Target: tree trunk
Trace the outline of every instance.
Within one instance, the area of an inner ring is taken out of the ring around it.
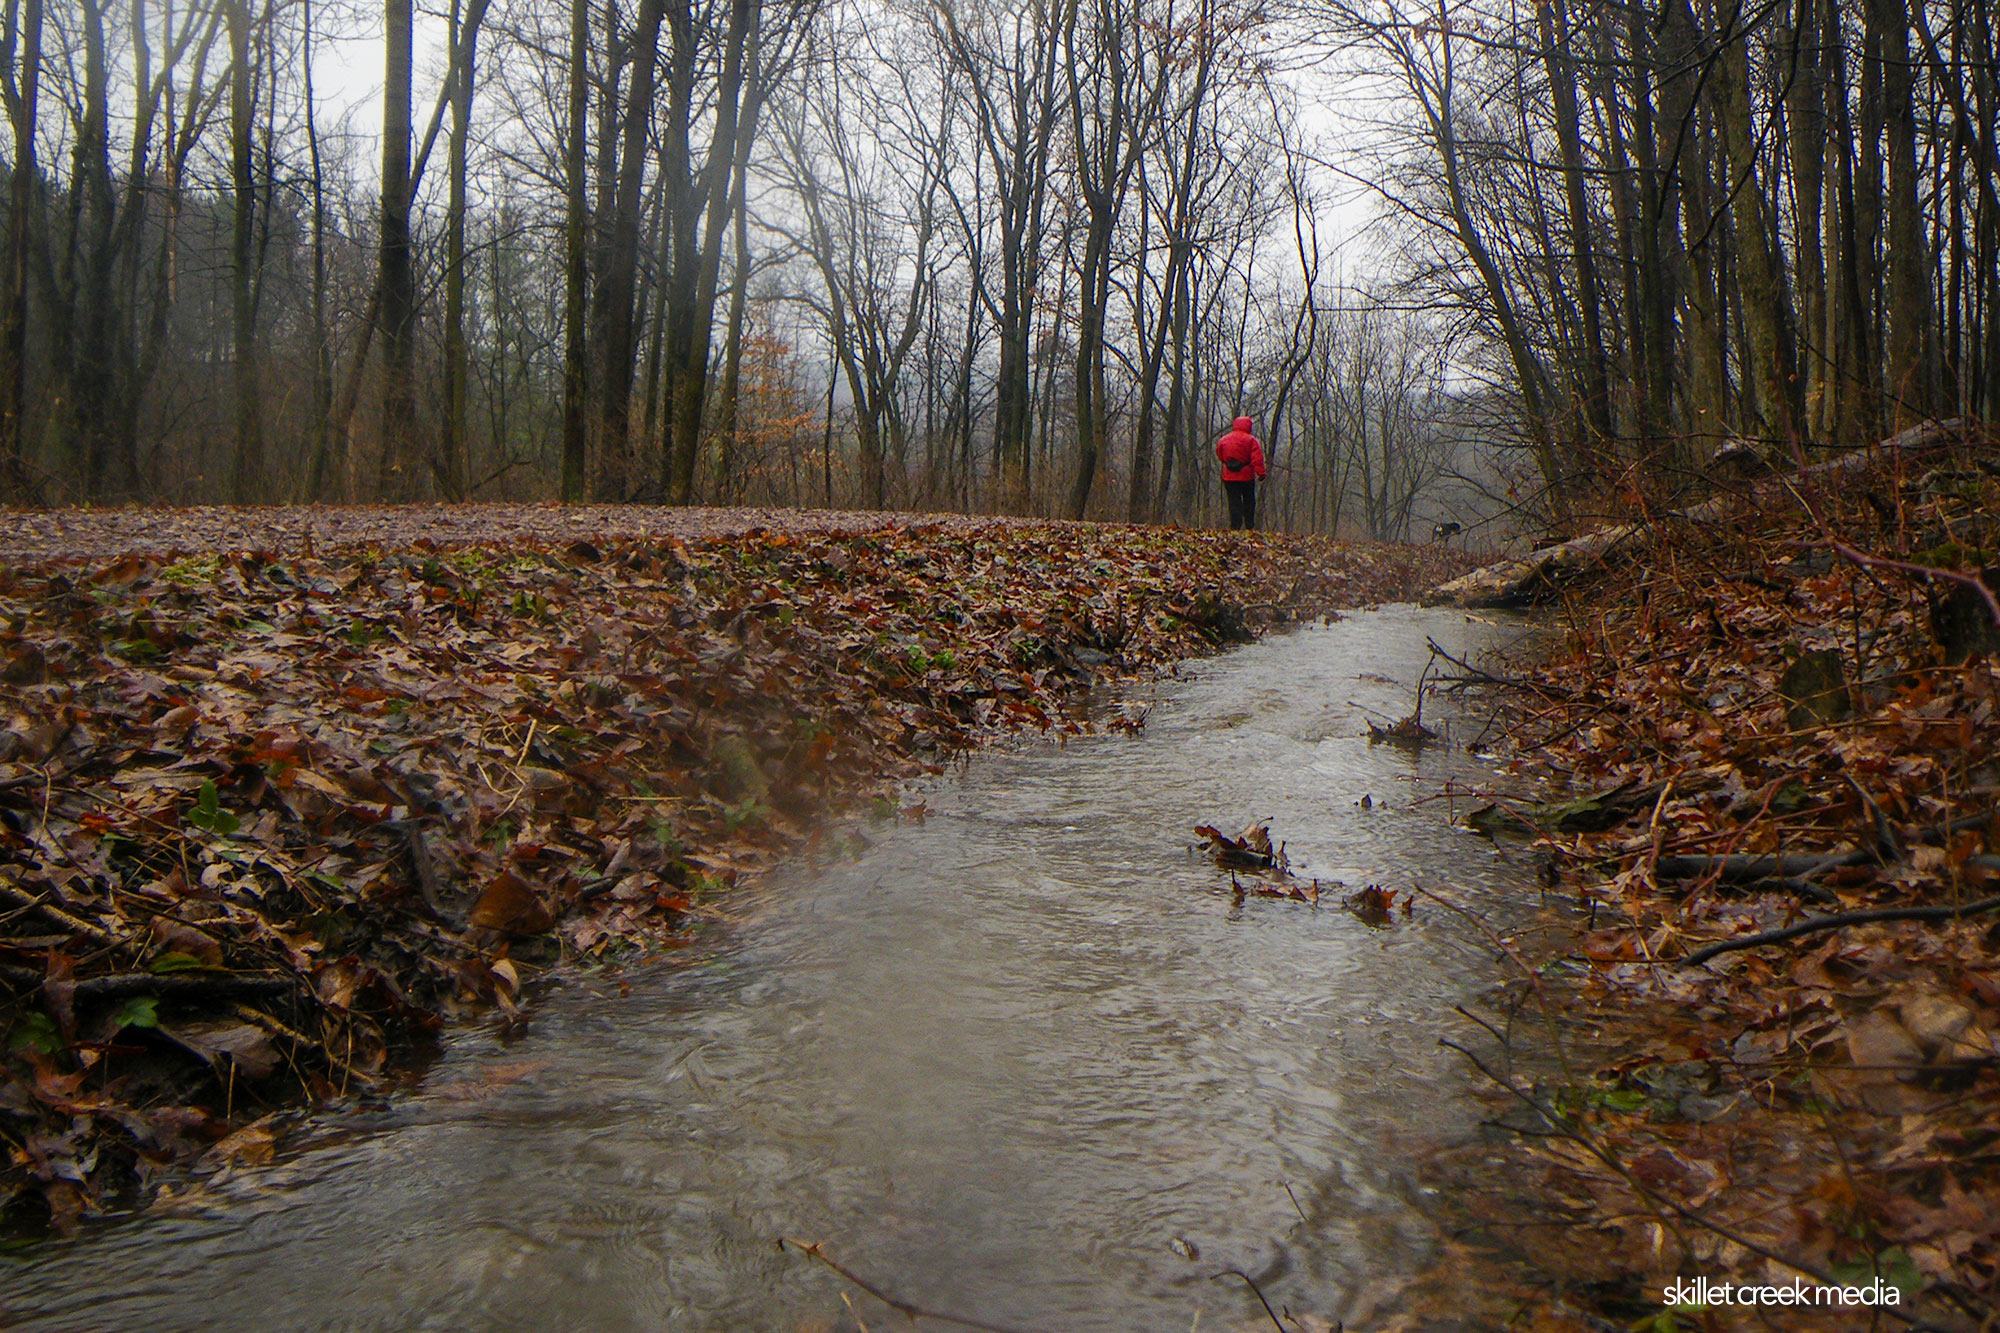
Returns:
[[[327,273],[325,179],[316,119],[313,68],[313,0],[303,0],[303,103],[310,171],[312,279],[311,302],[312,375],[311,406],[311,448],[306,495],[317,502],[329,499],[337,477],[345,476],[345,431],[336,434],[333,421],[333,365],[326,310]]]
[[[1820,8],[1833,0],[1795,0],[1794,20],[1784,39],[1789,86],[1786,98],[1792,215],[1794,223],[1801,351],[1805,352],[1801,375],[1806,384],[1799,430],[1807,440],[1822,441],[1828,439],[1832,396],[1828,374],[1832,363],[1823,341],[1830,272],[1824,258],[1821,232],[1828,126],[1825,111],[1827,89],[1821,40]]]
[[[613,502],[629,499],[635,478],[630,421],[635,362],[635,302],[641,193],[652,119],[659,32],[664,12],[664,0],[641,0],[632,39],[633,65],[622,125],[622,138],[605,265],[598,279],[596,325],[599,335],[597,355],[601,376],[598,414],[600,461],[598,499]]]
[[[43,0],[12,0],[7,23],[7,50],[0,54],[8,68],[6,101],[14,142],[4,260],[4,276],[0,276],[0,499],[23,504],[39,497],[27,467],[26,421],[28,290],[33,229],[39,202],[36,138],[42,46]]]
[[[758,102],[754,95],[743,105],[745,51],[761,20],[761,0],[732,0],[720,80],[716,90],[715,123],[703,179],[708,198],[690,308],[683,317],[681,352],[670,397],[672,470],[670,498],[674,504],[691,504],[708,388],[707,376],[723,236],[731,194],[731,165],[737,153],[739,136],[754,136]]]
[[[239,505],[257,500],[263,460],[257,339],[253,300],[256,262],[252,252],[256,203],[252,146],[253,100],[249,0],[228,0],[227,17],[231,50],[230,103],[232,202],[231,264],[234,349],[235,441],[231,493]]]
[[[1909,12],[1905,0],[1867,0],[1869,17],[1881,46],[1883,126],[1886,134],[1888,283],[1885,306],[1887,321],[1887,388],[1893,407],[1892,424],[1897,431],[1934,414],[1937,404],[1932,302],[1919,201],[1914,78],[1909,49]]]
[[[379,264],[383,345],[382,436],[377,490],[383,499],[394,501],[412,499],[412,467],[419,456],[414,374],[416,294],[410,237],[413,37],[412,0],[385,0],[385,84]]]
[[[1613,443],[1609,371],[1601,325],[1602,300],[1589,207],[1586,199],[1575,63],[1571,51],[1568,19],[1561,0],[1549,0],[1536,6],[1553,104],[1563,172],[1565,202],[1571,250],[1578,283],[1578,302],[1584,340],[1583,397],[1584,417],[1596,446],[1604,449]]]
[[[470,476],[469,445],[466,438],[470,362],[465,330],[467,163],[477,63],[477,41],[488,0],[471,0],[462,16],[456,16],[450,92],[452,121],[448,149],[448,195],[445,264],[445,301],[443,415],[437,471],[442,491],[453,501],[465,498]]]
[[[1759,179],[1742,5],[1740,0],[1722,16],[1718,66],[1711,78],[1718,131],[1729,173],[1729,207],[1734,226],[1741,311],[1748,335],[1747,391],[1744,395],[1746,432],[1787,445],[1797,440],[1797,419],[1792,400],[1797,379],[1790,366],[1789,310],[1783,279],[1774,250],[1775,221]]]
[[[742,354],[748,286],[752,265],[747,228],[747,173],[750,139],[743,135],[736,157],[731,208],[733,223],[733,262],[722,375],[717,408],[717,435],[720,445],[717,474],[717,500],[726,503],[735,495],[740,465],[740,393]]]
[[[586,324],[588,274],[586,152],[588,104],[588,0],[571,0],[570,58],[565,153],[565,351],[563,360],[560,497],[565,504],[583,501],[587,483],[587,404],[588,370]]]

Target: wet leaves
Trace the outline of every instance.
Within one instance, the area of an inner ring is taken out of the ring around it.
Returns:
[[[1085,697],[1273,623],[1420,591],[1456,556],[1272,536],[963,520],[900,527],[871,518],[515,508],[27,515],[0,543],[14,558],[0,572],[0,1112],[10,1149],[0,1189],[14,1219],[68,1225],[200,1155],[246,1114],[366,1088],[453,1015],[518,1011],[538,976],[564,959],[607,957],[678,938],[736,878],[832,833],[833,817],[1001,731],[1082,734],[1103,724]]]
[[[1437,734],[1431,729],[1423,725],[1415,713],[1392,723],[1381,724],[1369,719],[1367,723],[1370,744],[1388,743],[1411,749],[1420,749],[1438,740]]]
[[[1207,848],[1218,866],[1227,869],[1241,869],[1269,873],[1280,879],[1289,873],[1281,847],[1273,848],[1267,820],[1252,825],[1233,838],[1210,825],[1197,825],[1193,831],[1197,836],[1206,840]]]
[[[1993,894],[2000,820],[2000,663],[1937,606],[1965,584],[1925,576],[1924,567],[1962,548],[1958,574],[1977,575],[1981,550],[2000,545],[2000,485],[1989,478],[1968,490],[1912,482],[1890,525],[1863,503],[1864,485],[1809,497],[1807,510],[1770,509],[1729,530],[1683,532],[1655,549],[1649,566],[1600,583],[1532,677],[1535,701],[1520,719],[1521,768],[1557,778],[1572,795],[1541,806],[1499,803],[1473,817],[1490,832],[1531,836],[1565,868],[1590,921],[1576,965],[1546,970],[1511,1002],[1549,1006],[1595,1058],[1578,1080],[1516,1080],[1520,1161],[1577,1231],[1528,1222],[1526,1256],[1573,1284],[1590,1280],[1648,1294],[1677,1273],[1762,1283],[1788,1272],[1768,1255],[1824,1276],[1883,1273],[1925,1301],[1921,1314],[1941,1327],[1978,1326],[2000,1303],[2000,986],[2000,930],[1991,917],[1867,922],[1718,956],[1698,969],[1674,965],[1700,947],[1837,913],[1912,906],[1946,910]]]

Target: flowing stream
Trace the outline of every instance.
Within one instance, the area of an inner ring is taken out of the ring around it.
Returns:
[[[926,787],[927,821],[870,826],[867,847],[723,901],[742,921],[710,930],[698,952],[615,976],[580,974],[540,1003],[526,1036],[502,1043],[489,1028],[458,1033],[418,1093],[320,1117],[307,1144],[262,1167],[239,1167],[147,1215],[0,1258],[0,1325],[53,1330],[780,1330],[855,1328],[844,1294],[871,1328],[907,1326],[823,1266],[776,1246],[778,1236],[825,1242],[828,1254],[905,1299],[1026,1331],[1269,1328],[1239,1269],[1314,1330],[1351,1309],[1360,1291],[1421,1264],[1430,1241],[1408,1174],[1420,1145],[1469,1131],[1468,1073],[1435,1039],[1455,1027],[1449,1010],[1499,977],[1491,946],[1464,921],[1428,903],[1375,927],[1338,905],[1231,895],[1228,874],[1189,850],[1195,823],[1237,828],[1266,815],[1305,879],[1442,887],[1501,922],[1532,909],[1523,874],[1420,797],[1492,776],[1461,744],[1479,721],[1453,721],[1453,744],[1416,753],[1367,743],[1360,703],[1392,719],[1408,712],[1431,635],[1456,654],[1521,633],[1454,612],[1392,607],[1282,634],[1195,667],[1161,687],[1143,733],[1010,746]]]

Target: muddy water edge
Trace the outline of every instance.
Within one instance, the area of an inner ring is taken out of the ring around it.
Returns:
[[[1433,638],[1457,656],[1517,640],[1523,626],[1451,611],[1390,607],[1272,636],[1163,684],[1142,733],[1029,743],[985,755],[914,793],[929,817],[870,827],[835,856],[743,891],[696,951],[624,973],[574,972],[542,1002],[526,1037],[461,1032],[417,1093],[331,1113],[276,1163],[233,1169],[141,1216],[0,1259],[0,1314],[30,1329],[792,1329],[880,1324],[884,1307],[776,1241],[805,1239],[908,1301],[1020,1329],[1097,1330],[1270,1327],[1251,1287],[1314,1330],[1365,1308],[1427,1262],[1435,1240],[1413,1166],[1430,1147],[1471,1135],[1480,1111],[1468,1069],[1436,1040],[1457,1024],[1450,1010],[1502,980],[1491,940],[1430,902],[1373,926],[1338,904],[1362,885],[1438,888],[1508,930],[1537,912],[1531,873],[1451,822],[1449,789],[1493,785],[1495,763],[1466,750],[1486,719],[1432,698],[1424,716],[1448,741],[1417,752],[1367,743],[1364,718],[1407,714]],[[1319,904],[1242,894],[1190,844],[1194,824],[1242,825],[1266,817]]]

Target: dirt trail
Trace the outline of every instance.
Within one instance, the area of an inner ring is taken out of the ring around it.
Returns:
[[[761,530],[792,535],[850,533],[933,526],[952,532],[971,532],[988,526],[1047,522],[987,516],[763,508],[675,508],[637,505],[439,504],[394,506],[292,506],[19,510],[0,510],[0,560],[12,563],[100,558],[125,553],[157,555],[245,551],[292,554],[370,546],[399,547],[426,540],[444,547],[526,545],[561,547],[578,540],[602,543],[706,540]]]

